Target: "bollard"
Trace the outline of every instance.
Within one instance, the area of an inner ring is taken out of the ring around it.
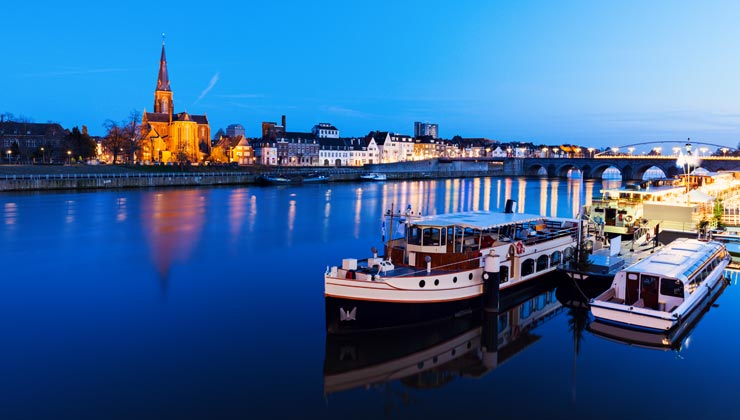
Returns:
[[[500,262],[500,257],[494,254],[494,250],[490,250],[490,254],[485,257],[484,262],[483,276],[484,284],[484,299],[483,306],[485,311],[499,312],[499,306]]]

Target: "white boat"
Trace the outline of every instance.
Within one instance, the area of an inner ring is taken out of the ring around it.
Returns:
[[[702,241],[695,239],[679,238],[664,247],[658,252],[617,273],[611,287],[591,301],[591,311],[594,317],[600,320],[626,326],[654,331],[668,331],[682,322],[708,298],[724,279],[724,270],[729,262],[729,255],[724,245],[716,241]]]
[[[384,181],[388,178],[385,174],[379,173],[369,173],[360,176],[360,179],[370,181]]]
[[[291,180],[290,179],[279,176],[269,175],[263,175],[258,178],[258,182],[265,184],[287,184],[291,182]]]
[[[685,187],[678,185],[678,180],[669,180],[662,179],[647,181],[637,184],[631,184],[624,187],[603,189],[600,197],[594,197],[588,211],[591,220],[597,224],[602,226],[605,234],[633,235],[633,231],[641,226],[641,221],[644,217],[644,208],[646,204],[673,202],[685,194]]]
[[[427,322],[437,319],[468,313],[480,307],[486,278],[495,279],[493,266],[500,267],[498,289],[502,291],[530,281],[555,270],[563,259],[573,255],[578,235],[578,220],[517,213],[468,212],[425,217],[405,223],[405,237],[391,240],[385,244],[385,257],[379,257],[375,249],[372,257],[361,260],[351,258],[343,260],[341,266],[328,267],[324,277],[327,325],[329,331],[348,329],[372,329]],[[489,269],[484,277],[484,259]],[[489,288],[496,288],[489,279]]]

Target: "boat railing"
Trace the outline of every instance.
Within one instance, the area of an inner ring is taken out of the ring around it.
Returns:
[[[389,278],[412,277],[417,277],[427,272],[427,268],[423,268],[410,272],[405,272],[401,274],[393,276],[381,276],[384,278]],[[468,259],[438,266],[432,267],[432,271],[433,270],[445,269],[453,266],[457,266],[463,263],[475,261],[482,261],[480,256]]]

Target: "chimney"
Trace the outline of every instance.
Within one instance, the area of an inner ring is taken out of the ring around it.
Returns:
[[[286,125],[286,116],[284,115],[282,115],[282,120],[281,118],[283,128],[287,130]]]

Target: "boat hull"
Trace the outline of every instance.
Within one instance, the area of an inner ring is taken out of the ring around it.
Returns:
[[[418,303],[360,300],[331,297],[325,297],[327,331],[333,333],[370,330],[376,330],[425,324],[442,320],[468,316],[474,311],[479,310],[482,306],[482,299],[480,295],[466,299],[440,302],[424,302]]]

